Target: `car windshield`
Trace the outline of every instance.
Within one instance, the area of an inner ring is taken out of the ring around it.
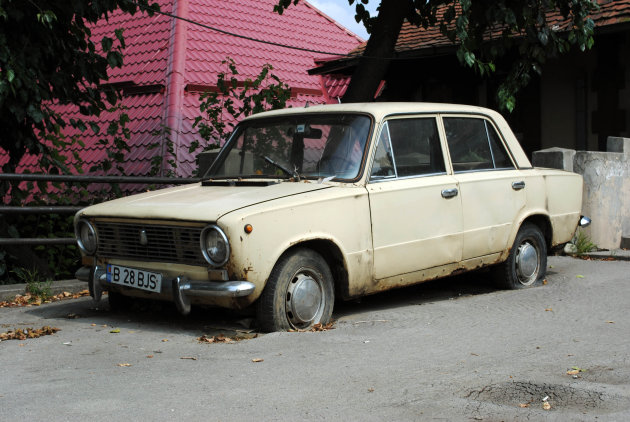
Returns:
[[[211,167],[208,176],[214,178],[250,177],[295,178],[314,178],[355,179],[359,176],[371,123],[370,118],[365,115],[353,114],[303,114],[251,120],[240,124],[221,152],[216,163]]]

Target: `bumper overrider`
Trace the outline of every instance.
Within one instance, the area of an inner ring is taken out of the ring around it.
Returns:
[[[255,289],[255,285],[247,281],[227,281],[219,282],[211,281],[191,280],[183,276],[162,278],[161,294],[171,296],[179,312],[185,315],[190,313],[191,309],[191,297],[229,297],[233,298],[249,296]],[[106,268],[98,265],[93,267],[83,267],[78,270],[75,275],[77,279],[87,282],[90,294],[96,301],[100,301],[103,291],[109,290],[110,283],[107,281]]]

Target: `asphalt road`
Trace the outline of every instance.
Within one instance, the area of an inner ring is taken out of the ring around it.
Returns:
[[[390,420],[630,420],[630,261],[585,261],[563,257],[550,258],[547,285],[519,291],[495,291],[485,282],[485,274],[442,280],[336,305],[335,328],[324,332],[272,333],[232,343],[198,343],[197,338],[205,334],[249,337],[247,316],[218,311],[198,310],[188,317],[180,317],[171,307],[138,303],[129,311],[114,313],[104,303],[96,308],[88,297],[35,307],[0,309],[0,333],[17,328],[52,326],[62,329],[55,334],[27,340],[0,341],[0,420],[63,421],[198,420],[210,421],[337,420],[377,421]],[[566,373],[574,367],[583,370],[572,376]],[[543,410],[545,396],[550,409]]]

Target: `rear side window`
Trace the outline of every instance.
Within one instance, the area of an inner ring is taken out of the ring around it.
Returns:
[[[379,144],[376,151],[372,174],[372,178],[383,178],[395,176],[400,177],[405,177],[445,173],[445,166],[435,118],[408,118],[406,119],[392,119],[385,123],[379,139]]]
[[[443,121],[454,172],[488,169],[514,169],[513,164],[495,129],[487,120],[476,118],[445,117]]]

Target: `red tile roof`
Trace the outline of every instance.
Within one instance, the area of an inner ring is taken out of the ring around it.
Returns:
[[[131,152],[127,154],[124,166],[126,175],[145,175],[149,169],[151,160],[162,148],[148,149],[150,145],[160,141],[161,137],[151,134],[166,124],[166,96],[168,92],[170,59],[172,52],[174,18],[158,14],[151,17],[141,13],[132,16],[117,12],[106,21],[92,29],[94,39],[99,41],[104,36],[113,37],[114,29],[123,28],[126,45],[123,68],[110,71],[110,82],[126,84],[126,95],[122,102],[131,120],[128,126],[131,131]],[[307,75],[307,71],[323,54],[285,48],[236,37],[187,23],[186,28],[184,78],[185,86],[209,87],[216,85],[217,73],[227,69],[220,63],[229,56],[235,61],[241,79],[252,78],[258,75],[263,65],[269,63],[274,67],[273,73],[292,88],[293,95],[288,105],[295,106],[311,103],[336,102],[335,97],[344,90],[347,82]],[[341,54],[354,48],[363,40],[339,25],[305,1],[289,8],[281,16],[272,11],[278,0],[180,0],[180,4],[188,3],[188,17],[197,22],[225,31],[249,37],[301,48]],[[177,147],[178,175],[189,176],[196,167],[194,154],[188,153],[188,145],[199,138],[191,126],[198,113],[198,92],[183,91],[179,136],[172,132],[171,138],[176,138]],[[85,170],[103,160],[107,149],[97,142],[103,136],[95,136],[89,129],[82,136],[85,148],[74,146],[85,162]],[[22,161],[21,170],[38,171],[38,156],[26,156]],[[163,12],[175,13],[173,0],[157,0]],[[76,107],[58,107],[64,116],[76,116]],[[0,149],[0,167],[7,159]],[[321,91],[324,86],[330,88],[333,95]],[[106,121],[112,118],[105,113],[99,120]],[[78,134],[69,129],[68,134]]]
[[[397,53],[403,53],[412,51],[417,52],[423,50],[432,50],[442,47],[452,47],[456,45],[441,33],[438,26],[433,26],[426,29],[411,24],[405,21],[399,35],[395,49]],[[605,0],[599,2],[600,9],[590,15],[596,26],[596,32],[598,28],[608,27],[619,24],[626,24],[630,23],[630,0]],[[555,11],[547,15],[548,25],[555,30],[563,31],[568,29],[571,24],[570,20],[564,19],[559,12]],[[366,43],[364,43],[350,52],[352,55],[359,55],[365,50]],[[444,6],[442,13],[447,9]]]

